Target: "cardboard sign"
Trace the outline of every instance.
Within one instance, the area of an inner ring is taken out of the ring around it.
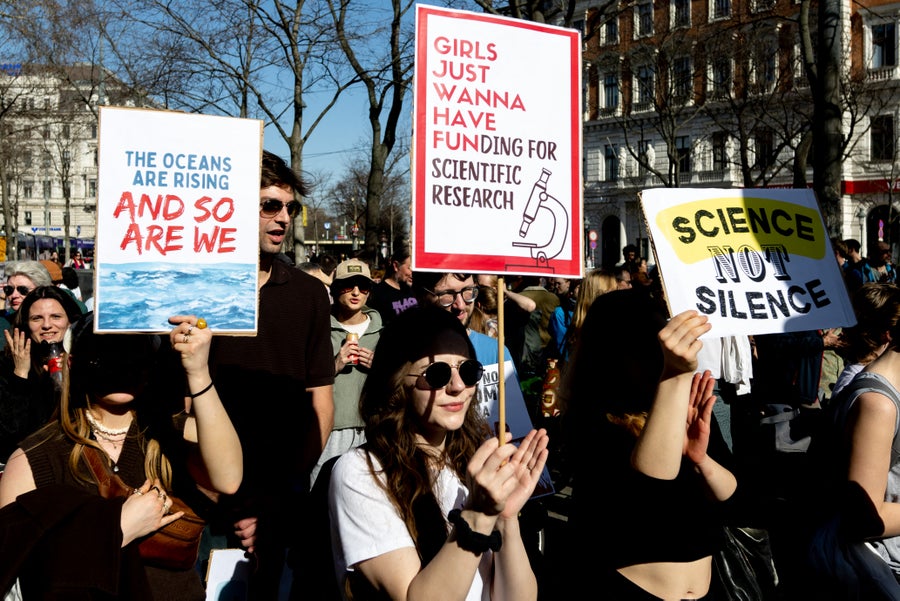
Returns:
[[[581,40],[579,31],[519,20],[419,5],[417,10],[412,232],[412,265],[415,270],[523,274],[581,277],[583,264],[581,153]]]
[[[170,330],[169,316],[191,314],[204,317],[217,333],[254,334],[257,328],[258,216],[262,122],[255,120],[106,106],[100,108],[97,225],[95,260],[95,330],[109,332],[161,332]]]
[[[802,189],[704,189],[661,188],[642,191],[641,204],[652,239],[671,314],[693,309],[709,316],[712,328],[708,335],[716,337],[798,331],[850,326],[857,322],[813,191]]]

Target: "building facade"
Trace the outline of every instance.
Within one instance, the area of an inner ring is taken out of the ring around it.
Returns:
[[[811,185],[813,103],[803,59],[802,3],[793,0],[641,0],[603,5],[594,1],[582,3],[584,46],[584,200],[586,229],[598,233],[598,246],[588,264],[609,265],[620,261],[622,246],[637,243],[644,256],[654,260],[639,204],[639,191],[658,186],[722,188],[791,187]],[[900,105],[900,73],[897,62],[897,35],[900,3],[874,1],[851,4],[845,0],[840,6],[840,81],[843,87],[842,128],[846,140],[843,151],[840,224],[842,237],[860,239],[864,252],[878,241],[887,241],[900,256],[898,219],[900,171],[896,134]],[[816,3],[807,14],[815,44]]]
[[[20,258],[33,258],[49,246],[56,248],[64,256],[63,239],[68,238],[72,249],[76,241],[92,241],[96,234],[96,212],[98,177],[98,105],[144,106],[139,96],[128,90],[106,71],[97,66],[79,65],[64,68],[7,64],[0,66],[0,181],[4,182],[0,231],[5,235],[7,222],[18,240]]]

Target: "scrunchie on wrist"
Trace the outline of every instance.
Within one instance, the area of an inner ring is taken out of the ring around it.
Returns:
[[[494,530],[490,535],[486,535],[473,531],[467,521],[462,517],[460,509],[455,509],[448,513],[448,520],[455,527],[456,533],[456,540],[461,549],[474,553],[478,556],[488,550],[495,551],[499,551],[502,545],[502,538],[500,532]]]

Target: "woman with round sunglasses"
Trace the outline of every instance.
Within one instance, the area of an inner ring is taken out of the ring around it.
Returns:
[[[531,431],[518,446],[487,437],[488,427],[477,407],[474,389],[483,372],[463,325],[450,313],[430,305],[401,312],[382,332],[360,402],[360,410],[366,425],[366,444],[341,456],[334,465],[328,492],[336,576],[345,599],[513,599],[520,601],[537,599],[537,585],[520,533],[519,512],[533,493],[548,456],[546,431]]]
[[[45,424],[57,406],[59,393],[52,378],[52,373],[59,373],[61,364],[49,365],[48,360],[49,350],[55,347],[61,352],[70,350],[71,342],[70,328],[81,316],[81,310],[72,296],[62,289],[51,285],[34,288],[25,296],[10,330],[3,332],[6,343],[4,355],[0,359],[0,464],[4,463],[17,446],[20,440]]]

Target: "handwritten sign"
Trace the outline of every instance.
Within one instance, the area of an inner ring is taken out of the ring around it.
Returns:
[[[180,314],[200,314],[220,333],[255,333],[257,324],[256,305],[258,262],[258,214],[262,121],[106,106],[100,108],[98,208],[96,245],[95,328],[99,331],[169,331],[168,317]]]
[[[811,190],[759,189],[645,189],[641,203],[651,236],[672,315],[691,308],[708,315],[713,326],[710,336],[722,336],[810,330],[855,325],[855,316],[816,200]]]
[[[414,270],[530,274],[581,277],[583,250],[581,199],[581,39],[578,31],[518,20],[420,5],[417,9],[416,66],[412,241]]]

